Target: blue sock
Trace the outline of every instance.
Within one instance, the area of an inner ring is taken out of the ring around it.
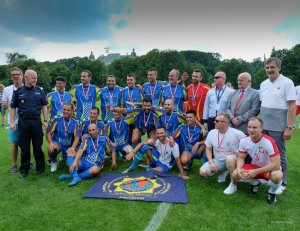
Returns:
[[[90,170],[85,170],[85,171],[79,174],[79,177],[82,179],[86,179],[91,178],[94,176],[90,174],[89,171]]]
[[[135,156],[132,163],[129,167],[130,170],[134,170],[137,166],[144,156],[144,153],[143,153],[139,151],[135,154]]]
[[[75,158],[73,157],[75,156],[68,156],[67,158],[67,162],[69,167],[73,164]],[[78,176],[77,170],[75,168],[72,173],[73,177]]]

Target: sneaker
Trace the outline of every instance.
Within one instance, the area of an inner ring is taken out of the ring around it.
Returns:
[[[130,168],[125,169],[122,173],[125,174],[129,172],[130,170]]]
[[[280,187],[282,192],[284,192],[286,189],[287,185],[284,183],[282,183]]]
[[[49,158],[47,161],[47,165],[51,166],[51,160]]]
[[[63,174],[61,175],[57,178],[61,181],[64,181],[70,179],[72,179],[73,175],[72,177],[72,174]]]
[[[276,204],[277,200],[276,199],[276,195],[272,193],[268,193],[268,202],[271,206],[272,205]]]
[[[72,178],[74,179],[67,185],[70,187],[77,185],[78,183],[82,181],[82,180],[79,176],[76,176]]]
[[[51,172],[56,172],[57,170],[57,165],[58,167],[57,161],[51,161]]]
[[[227,177],[229,173],[226,169],[224,172],[223,170],[223,172],[219,174],[218,179],[218,183],[222,183],[225,182]]]
[[[138,165],[138,166],[146,169],[147,167],[148,169],[149,165],[141,164]]]
[[[19,170],[18,169],[17,165],[13,165],[10,170],[11,173],[15,173]]]
[[[259,183],[255,185],[251,185],[250,191],[252,195],[253,193],[253,195],[257,194],[258,190],[261,185],[261,182],[259,182]]]
[[[233,183],[230,183],[228,187],[222,192],[227,195],[234,194],[237,190],[237,185]]]
[[[187,165],[186,165],[183,167],[185,171],[186,169],[187,171],[193,168],[193,160],[190,160]]]

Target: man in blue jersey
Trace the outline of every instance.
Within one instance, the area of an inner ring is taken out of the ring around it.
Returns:
[[[83,139],[87,137],[89,133],[88,132],[88,126],[91,124],[96,124],[98,128],[99,134],[99,135],[104,136],[106,135],[105,128],[105,126],[103,122],[99,120],[98,119],[100,112],[99,108],[97,107],[93,107],[91,110],[89,118],[82,121],[81,124],[81,130],[82,136],[81,138]]]
[[[202,156],[202,155],[205,150],[204,140],[202,132],[202,129],[198,126],[196,124],[196,113],[194,110],[190,110],[186,112],[186,120],[187,124],[184,124],[180,125],[173,135],[174,139],[176,139],[176,140],[179,145],[179,146],[181,152],[181,156],[180,157],[182,165],[184,166],[190,162],[193,158],[197,158]],[[188,169],[187,167],[184,169]]]
[[[159,113],[159,123],[158,127],[162,127],[166,129],[167,137],[171,136],[181,123],[182,124],[186,122],[186,121],[185,117],[180,114],[173,111],[174,109],[174,103],[172,99],[167,99],[164,104],[164,110],[158,109],[156,109],[157,113],[158,115]]]
[[[136,87],[135,88],[136,78],[134,74],[128,74],[127,77],[127,87],[126,87],[122,90],[121,101],[121,106],[127,109],[127,110],[131,110],[135,107],[132,106],[132,103],[142,103],[143,97],[142,91]]]
[[[114,107],[120,107],[121,103],[121,96],[122,88],[116,85],[116,77],[113,75],[108,75],[107,78],[106,83],[107,81],[107,86],[103,88],[102,87],[100,92],[101,108],[101,118],[104,123],[108,123],[106,122],[113,119],[113,113],[107,108]]]
[[[116,159],[116,153],[118,152],[122,152],[126,155],[132,151],[132,147],[129,143],[130,139],[129,126],[135,122],[135,116],[133,115],[128,116],[123,118],[122,115],[122,111],[113,111],[114,119],[108,122],[106,129],[107,135],[111,143],[112,154],[112,164],[111,169],[115,169],[117,168]]]
[[[71,88],[70,93],[75,101],[76,101],[76,117],[78,120],[82,120],[85,118],[89,118],[91,108],[95,106],[97,100],[99,100],[100,89],[98,88],[94,85],[90,84],[91,80],[92,74],[89,70],[84,70],[81,74],[81,84],[76,85]]]
[[[73,105],[66,103],[63,107],[63,114],[57,116],[52,120],[47,129],[46,137],[48,144],[48,153],[51,165],[51,172],[57,171],[57,155],[62,151],[63,158],[66,159],[69,153],[74,153],[76,148],[79,143],[80,137],[81,135],[78,121],[72,117],[73,113]]]
[[[56,115],[60,114],[60,116],[63,112],[63,105],[66,103],[72,103],[72,98],[71,94],[65,91],[66,83],[66,78],[62,76],[58,76],[55,80],[56,81],[55,88],[56,86],[56,91],[55,91],[48,93],[47,98],[48,102],[48,106],[50,113],[50,120],[53,119]]]
[[[154,68],[152,68],[148,70],[148,74],[147,75],[149,82],[144,84],[143,85],[142,89],[143,89],[145,99],[146,98],[151,98],[152,100],[152,107],[154,108],[158,108],[160,103],[161,95],[163,88],[169,83],[167,82],[161,81],[157,81],[157,70]]]
[[[155,130],[157,126],[158,120],[158,116],[153,112],[152,107],[152,102],[151,98],[144,98],[143,101],[142,109],[139,109],[127,110],[124,108],[111,108],[110,110],[129,114],[130,115],[135,115],[135,128],[133,131],[132,137],[132,141],[133,147],[137,145],[142,135],[147,134],[149,139],[150,138],[154,138],[155,134]]]
[[[178,70],[174,69],[172,69],[169,74],[169,85],[168,85],[163,89],[161,101],[161,105],[162,107],[166,99],[171,99],[174,101],[174,105],[175,111],[179,113],[183,113],[184,111],[184,101],[188,100],[187,99],[187,95],[186,88],[183,86],[178,84],[178,80],[179,76],[180,75]]]
[[[107,144],[107,138],[104,136],[100,136],[96,124],[90,124],[88,128],[89,134],[90,136],[86,137],[81,143],[79,148],[76,154],[73,152],[68,154],[67,160],[70,174],[64,174],[59,176],[59,180],[63,181],[68,179],[72,179],[68,186],[70,187],[74,186],[80,182],[84,179],[91,178],[99,174],[103,166],[104,160],[104,152],[106,148]]]

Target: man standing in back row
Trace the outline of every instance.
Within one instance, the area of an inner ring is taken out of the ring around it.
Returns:
[[[226,112],[229,116],[232,127],[242,131],[243,133],[248,134],[248,129],[247,131],[248,123],[248,118],[255,116],[259,113],[260,105],[259,92],[251,87],[251,74],[245,72],[238,75],[238,79],[237,80],[239,89],[236,90],[230,94],[228,100],[226,108]]]
[[[215,128],[215,119],[219,113],[225,113],[226,109],[226,106],[229,95],[229,94],[234,91],[232,89],[225,86],[226,79],[226,75],[223,71],[218,71],[214,76],[214,85],[216,86],[209,90],[206,96],[204,107],[203,115],[203,119],[204,125],[206,125],[209,131]]]
[[[281,166],[283,174],[283,180],[281,188],[283,192],[287,185],[286,175],[287,167],[287,161],[285,144],[285,140],[291,139],[294,119],[295,119],[296,109],[296,93],[293,81],[286,77],[280,74],[281,66],[281,60],[276,57],[271,57],[266,60],[264,65],[265,69],[268,79],[262,82],[260,86],[260,98],[261,102],[260,115],[264,123],[263,130],[264,128],[264,133],[268,135],[274,139],[278,148],[280,154],[281,160]]]

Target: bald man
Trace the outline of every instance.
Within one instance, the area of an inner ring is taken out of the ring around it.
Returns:
[[[89,136],[88,136],[83,139],[77,152],[68,152],[67,162],[69,167],[69,174],[63,174],[59,176],[59,180],[64,181],[70,179],[71,181],[67,186],[71,187],[76,185],[84,179],[91,178],[99,174],[103,166],[104,160],[104,154],[107,142],[107,137],[99,135],[98,128],[96,124],[90,124],[88,127]]]
[[[219,71],[214,75],[214,87],[208,91],[205,101],[204,106],[203,115],[203,119],[204,125],[206,125],[209,131],[215,128],[215,124],[214,122],[217,115],[226,112],[226,107],[228,98],[230,94],[230,93],[234,91],[230,88],[226,87],[225,83],[226,81],[226,76],[225,72]]]
[[[240,130],[246,134],[248,134],[248,130],[247,130],[249,118],[258,115],[260,107],[260,103],[259,92],[251,87],[251,76],[248,72],[244,72],[239,74],[237,79],[238,87],[239,88],[230,94],[227,102],[226,111],[230,118],[231,126],[239,130]]]
[[[10,128],[14,131],[16,130],[16,126],[14,118],[16,113],[16,109],[18,108],[19,121],[18,122],[18,140],[21,150],[21,164],[20,171],[21,177],[27,177],[30,167],[30,144],[32,141],[33,151],[34,157],[36,161],[36,167],[37,175],[42,176],[44,173],[45,167],[45,163],[44,154],[42,150],[43,138],[43,131],[42,124],[46,128],[48,125],[48,120],[47,101],[46,96],[42,88],[36,86],[37,80],[37,73],[33,70],[27,70],[24,75],[25,85],[17,89],[13,94],[12,100],[10,105],[11,109],[10,118]],[[41,110],[44,118],[43,124],[41,121]]]

